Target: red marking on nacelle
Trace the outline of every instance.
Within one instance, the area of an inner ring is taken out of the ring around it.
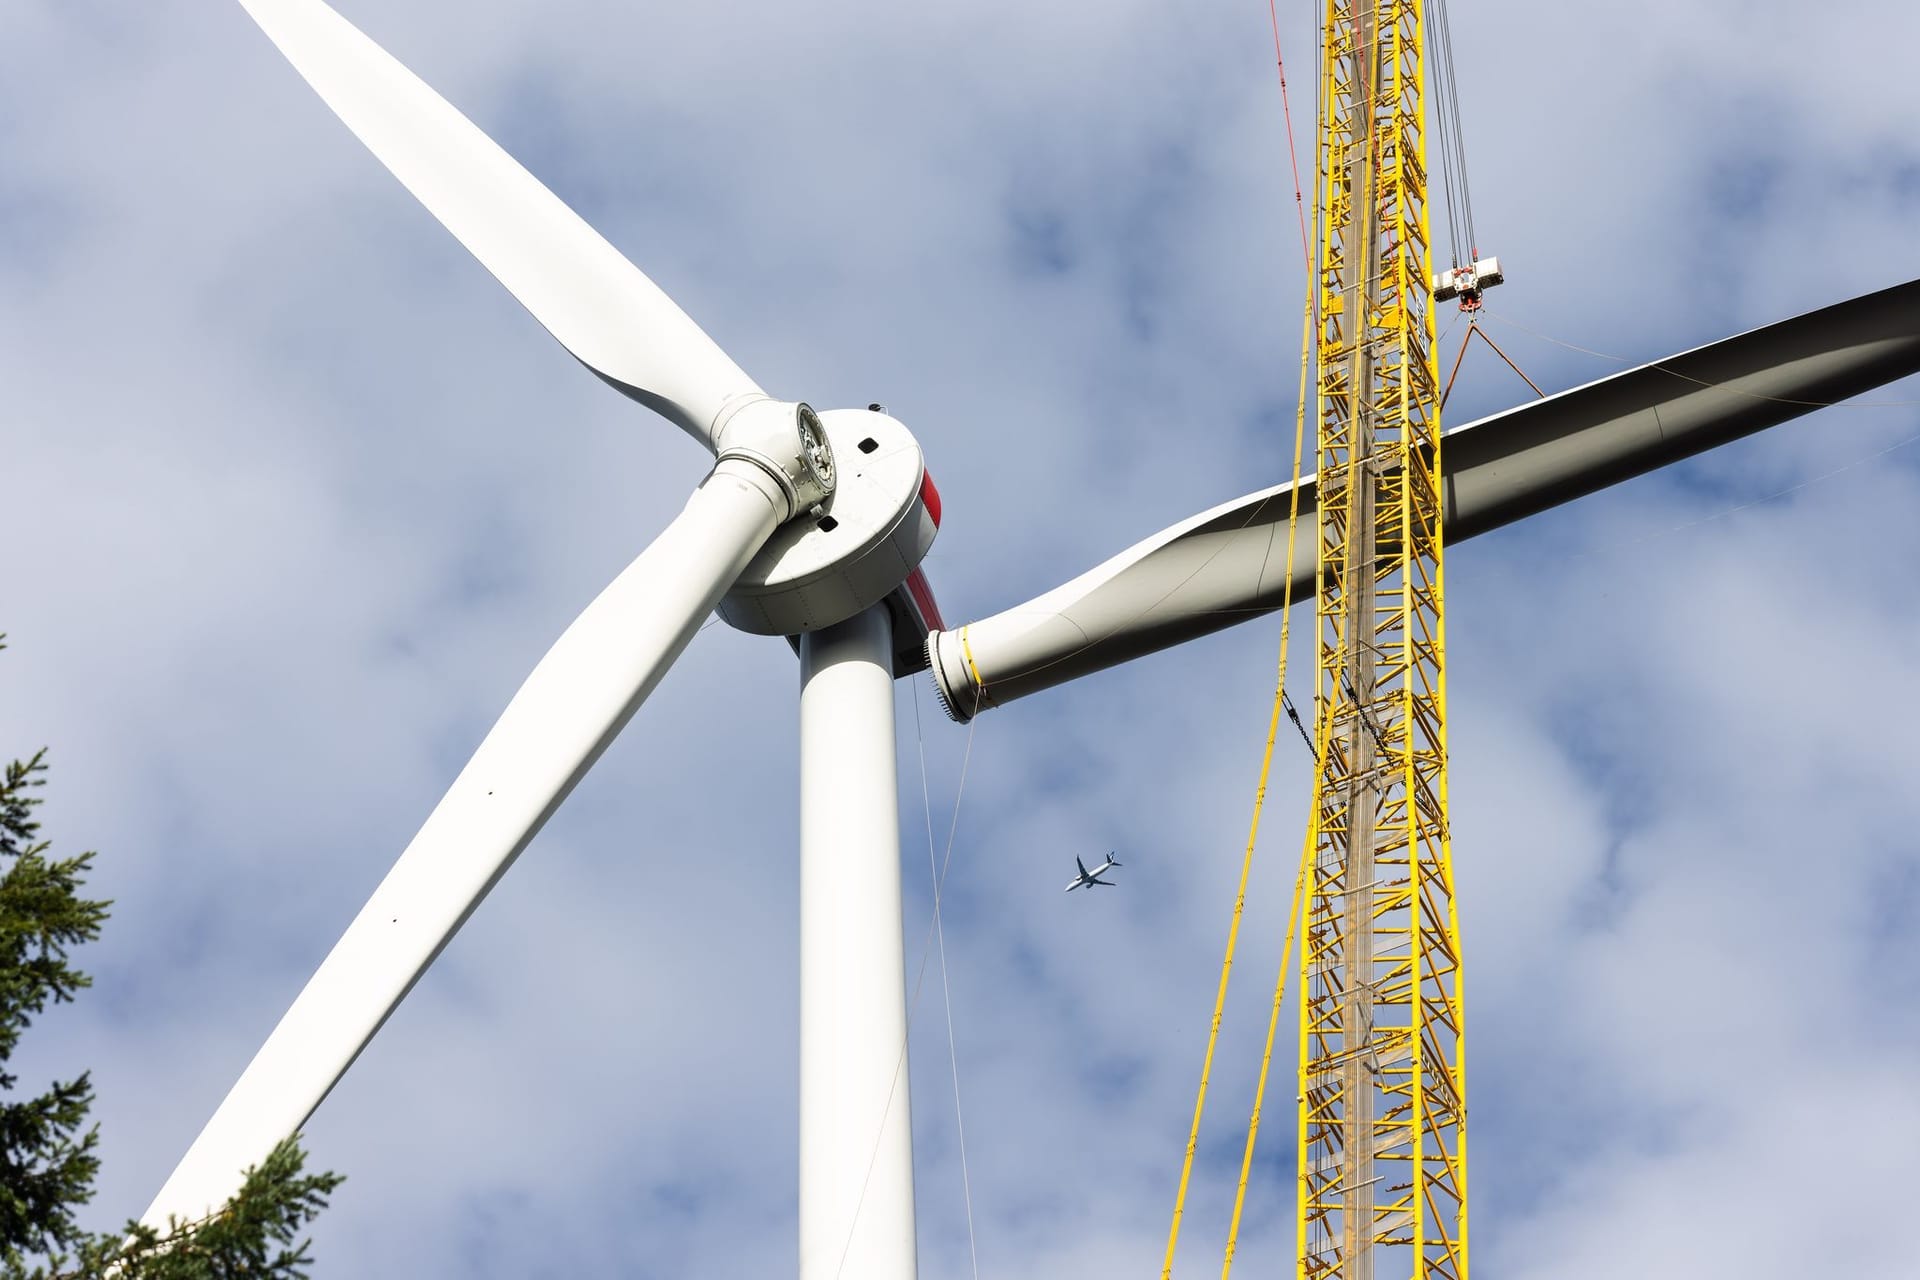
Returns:
[[[929,584],[921,568],[916,567],[907,578],[905,584],[930,631],[942,631],[946,629]],[[928,507],[935,515],[937,524],[938,500],[936,492]],[[931,493],[931,482],[925,487]]]
[[[942,509],[940,496],[929,471],[923,469],[923,478],[920,490],[920,497],[937,529],[940,525]]]

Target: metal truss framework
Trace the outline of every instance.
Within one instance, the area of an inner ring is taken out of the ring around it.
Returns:
[[[1298,1192],[1298,1280],[1467,1277],[1467,1198],[1461,967],[1448,832],[1438,393],[1428,276],[1422,0],[1327,0],[1318,137],[1319,591],[1317,613],[1317,766],[1302,964]]]

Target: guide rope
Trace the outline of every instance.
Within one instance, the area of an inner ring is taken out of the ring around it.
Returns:
[[[954,1032],[947,956],[945,951],[942,906],[944,871],[935,866],[935,845],[921,715],[919,685],[915,680],[913,690],[916,737],[923,796],[923,811],[927,830],[930,872],[933,888],[933,918],[939,954],[955,1108],[957,1141],[962,1177],[972,1277],[977,1280],[979,1276],[977,1250],[957,1059],[957,1043]],[[957,825],[960,796],[956,793],[955,808],[948,839],[947,852],[950,857]],[[963,765],[961,782],[964,786],[965,770]],[[971,728],[968,745],[970,753]]]
[[[1272,30],[1283,113],[1283,121],[1289,148],[1289,156],[1305,266],[1309,279],[1313,274],[1311,242],[1307,226],[1294,132],[1291,118],[1290,103],[1278,26],[1276,0],[1269,0],[1270,25]]]
[[[876,1132],[861,1190],[835,1272],[836,1278],[843,1272],[885,1131],[885,1122],[898,1095],[898,1086],[905,1073],[913,1019],[924,980],[939,919],[938,908],[951,861],[962,800],[970,763],[980,695],[975,691],[975,719],[970,722],[953,807],[945,853],[934,878],[935,914],[923,938],[919,963],[912,992],[908,996],[905,1022],[906,1026],[879,1128]],[[961,1137],[963,1184],[965,1188],[970,1249],[975,1238],[963,1133]],[[918,684],[913,682],[917,736],[921,747],[923,797],[926,793],[926,773],[924,759],[924,738],[920,731]],[[931,804],[926,809],[931,855]],[[948,1023],[951,1049],[952,1028],[949,996]],[[956,1109],[959,1095],[956,1067],[955,1084]],[[942,941],[942,967],[945,972],[944,946]],[[974,1274],[977,1280],[977,1255]]]
[[[1852,409],[1920,406],[1920,399],[1876,400],[1849,399],[1841,401],[1813,400],[1773,396],[1740,390],[1726,383],[1697,378],[1677,371],[1660,362],[1651,362],[1646,366],[1702,388],[1714,389],[1753,400],[1813,409],[1846,407]],[[1529,326],[1509,316],[1488,310],[1481,313],[1488,319],[1497,320],[1533,337],[1574,352],[1625,366],[1635,365],[1635,361],[1628,358],[1592,349],[1563,340]]]

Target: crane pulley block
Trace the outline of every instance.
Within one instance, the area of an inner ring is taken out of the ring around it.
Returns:
[[[1446,301],[1458,297],[1464,310],[1478,310],[1483,290],[1505,282],[1498,258],[1490,256],[1477,259],[1467,266],[1459,266],[1434,274],[1432,289],[1434,301]]]

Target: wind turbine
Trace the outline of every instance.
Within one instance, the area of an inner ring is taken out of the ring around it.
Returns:
[[[583,365],[707,446],[716,464],[670,527],[578,618],[535,669],[405,852],[262,1048],[146,1212],[148,1222],[198,1217],[228,1198],[245,1168],[302,1125],[458,928],[629,719],[711,610],[750,633],[796,637],[801,669],[801,1274],[899,1277],[915,1272],[891,682],[927,666],[956,719],[1278,607],[1288,493],[1274,487],[1194,516],[1037,600],[957,629],[945,628],[920,567],[937,529],[940,503],[912,434],[878,409],[824,411],[770,397],[639,271],[455,110],[319,0],[242,0],[243,5],[345,123]],[[1711,345],[1455,430],[1446,443],[1449,539],[1467,537],[1920,369],[1920,284],[1909,284]],[[1312,591],[1311,566],[1294,588]]]

